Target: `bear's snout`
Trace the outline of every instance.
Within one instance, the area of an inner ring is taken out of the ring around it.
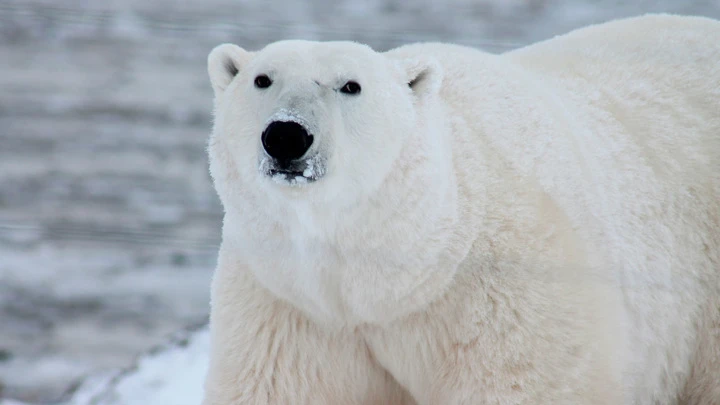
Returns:
[[[296,122],[288,121],[273,121],[267,127],[262,134],[261,140],[264,149],[269,156],[279,161],[284,162],[298,159],[305,155],[310,148],[313,142],[313,135],[308,133],[304,126]]]

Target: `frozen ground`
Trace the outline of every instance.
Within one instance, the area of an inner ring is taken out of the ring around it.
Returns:
[[[85,380],[75,391],[72,397],[57,405],[144,405],[151,404],[174,405],[199,405],[202,399],[202,381],[207,368],[207,357],[209,342],[209,335],[206,328],[180,331],[168,342],[151,350],[126,369],[100,373]],[[24,405],[23,403],[0,399],[0,405]]]
[[[133,0],[0,0],[0,388],[0,397],[40,403],[59,400],[87,374],[106,373],[131,365],[136,355],[163,342],[168,335],[187,326],[205,323],[208,309],[208,286],[218,242],[221,210],[209,180],[203,148],[210,124],[211,95],[205,71],[206,53],[215,45],[230,40],[252,49],[281,38],[354,39],[383,50],[406,42],[428,40],[452,41],[501,52],[587,24],[652,11],[667,11],[720,17],[719,1],[519,0],[368,0],[325,0],[309,2],[254,0],[209,0],[205,1]],[[182,405],[157,399],[156,404]],[[182,371],[175,363],[167,368]]]
[[[73,397],[66,405],[138,405],[157,404],[180,405],[197,405],[201,403],[203,394],[202,383],[207,367],[209,336],[207,329],[195,331],[181,331],[170,342],[158,347],[152,352],[142,357],[129,368],[120,372],[110,373],[89,379],[77,389]]]

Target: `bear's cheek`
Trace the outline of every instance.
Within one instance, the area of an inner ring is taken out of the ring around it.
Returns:
[[[254,152],[255,146],[246,140],[239,139],[224,133],[222,136],[214,137],[210,142],[208,146],[208,151],[210,158],[210,164],[211,172],[216,181],[221,181],[225,184],[231,185],[230,189],[249,189],[255,187],[259,176],[257,168],[257,164],[255,164],[257,153]]]

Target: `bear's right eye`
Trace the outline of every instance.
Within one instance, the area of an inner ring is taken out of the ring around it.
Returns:
[[[255,86],[262,89],[270,87],[272,83],[272,80],[266,75],[262,74],[257,76],[254,81]]]
[[[354,81],[349,81],[339,90],[343,93],[353,95],[359,94],[361,90],[361,86],[356,82]]]

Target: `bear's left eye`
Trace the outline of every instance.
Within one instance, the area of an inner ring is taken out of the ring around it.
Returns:
[[[361,91],[361,87],[357,82],[353,81],[348,81],[340,90],[342,93],[354,95],[359,94]]]
[[[272,85],[272,81],[267,75],[263,74],[262,74],[260,75],[259,75],[255,78],[254,83],[256,87],[262,89],[270,87]]]

